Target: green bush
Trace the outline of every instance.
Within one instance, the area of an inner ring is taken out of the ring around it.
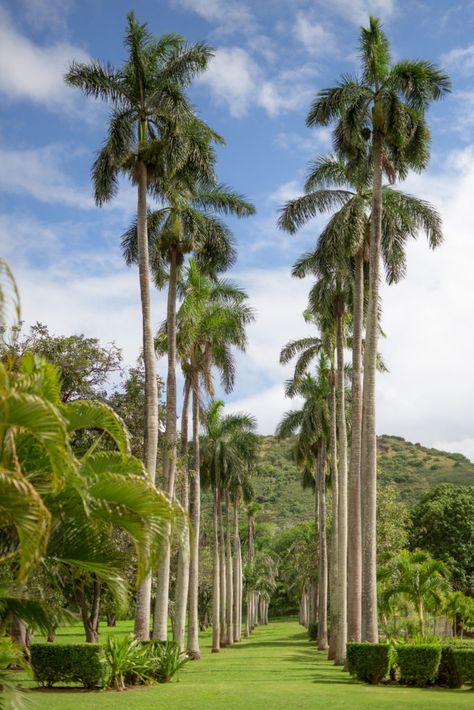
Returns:
[[[441,658],[436,682],[439,685],[450,688],[459,688],[463,685],[463,681],[458,671],[454,656],[454,648],[451,646],[443,646],[441,654]]]
[[[105,653],[105,658],[108,668],[108,685],[120,689],[124,689],[126,685],[133,685],[144,682],[153,678],[153,668],[154,664],[150,652],[151,648],[150,644],[144,644],[140,641],[134,639],[132,635],[128,635],[123,637],[112,636],[108,636],[104,651]]]
[[[410,645],[402,645],[397,648],[397,662],[400,672],[400,682],[410,685],[421,687],[434,683],[437,677],[441,656],[441,646],[430,644],[420,645],[422,644]]]
[[[360,643],[351,642],[347,644],[347,653],[348,669],[351,675],[362,681],[372,684],[380,683],[388,674],[390,666],[390,661],[389,648],[388,644]]]
[[[452,647],[454,664],[457,672],[461,680],[462,684],[474,686],[474,648],[462,647],[457,647]]]
[[[165,641],[163,642],[153,642],[148,645],[153,678],[159,682],[169,682],[180,669],[190,660],[188,656],[180,650],[179,645],[173,641]]]
[[[35,679],[38,683],[50,687],[57,682],[80,684],[87,688],[91,688],[103,685],[104,673],[104,665],[101,646],[96,644],[57,645],[46,643],[44,644],[33,644],[31,648],[31,663]]]
[[[307,630],[309,641],[316,641],[317,639],[317,623],[310,623]]]

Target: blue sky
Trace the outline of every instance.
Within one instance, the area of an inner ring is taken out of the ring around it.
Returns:
[[[91,161],[103,138],[107,114],[105,108],[63,85],[62,76],[70,60],[94,58],[120,64],[124,57],[122,39],[127,11],[132,7],[153,33],[179,32],[191,41],[206,39],[217,51],[207,73],[194,84],[190,94],[200,113],[228,142],[219,152],[219,177],[256,202],[257,216],[234,224],[240,257],[232,275],[248,289],[258,320],[250,329],[247,355],[239,359],[239,377],[228,406],[254,412],[262,432],[271,433],[283,411],[292,405],[283,398],[283,381],[291,371],[278,365],[278,353],[285,341],[309,332],[301,317],[310,283],[291,280],[289,270],[296,257],[315,242],[322,221],[311,224],[293,238],[280,233],[275,226],[278,209],[285,200],[299,193],[309,159],[330,149],[330,131],[305,129],[305,116],[315,92],[334,83],[341,73],[356,71],[358,28],[372,12],[383,19],[396,58],[423,56],[443,65],[453,78],[454,94],[429,112],[433,136],[431,168],[422,176],[411,176],[404,188],[432,201],[441,210],[445,227],[445,245],[432,254],[421,239],[409,247],[408,275],[404,283],[384,290],[384,328],[388,338],[380,345],[391,371],[378,379],[379,432],[399,434],[418,442],[462,451],[474,458],[474,381],[469,360],[473,351],[472,300],[474,158],[474,2],[399,0],[262,0],[258,3],[235,0],[160,0],[136,2],[77,0],[20,0],[0,2],[0,229],[1,251],[13,268],[20,286],[25,323],[44,322],[56,333],[84,333],[121,346],[127,363],[133,364],[139,352],[140,326],[137,274],[122,263],[119,238],[133,214],[136,194],[126,183],[114,203],[100,210],[93,205],[89,176]],[[163,294],[154,294],[154,319],[158,325],[164,316]]]

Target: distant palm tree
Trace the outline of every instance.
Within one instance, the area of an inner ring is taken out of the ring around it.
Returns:
[[[329,368],[325,353],[321,354],[316,377],[306,374],[289,383],[287,390],[293,396],[303,397],[303,405],[301,409],[288,411],[283,417],[277,428],[277,436],[285,438],[296,435],[295,450],[296,461],[302,466],[305,476],[309,474],[314,482],[316,525],[319,548],[318,553],[318,587],[319,597],[317,647],[321,650],[326,650],[328,646],[328,627],[327,618],[328,596],[328,566],[326,520],[326,478],[327,456],[330,426],[329,395],[330,397]]]
[[[382,178],[385,160],[390,163],[395,174],[403,178],[409,169],[422,170],[427,164],[429,156],[429,131],[424,114],[430,103],[443,97],[451,89],[448,77],[431,63],[423,60],[405,60],[392,65],[389,43],[378,20],[371,16],[368,28],[360,28],[361,78],[344,77],[339,85],[319,92],[307,116],[307,126],[326,125],[336,121],[334,140],[338,152],[357,162],[357,157],[366,153],[368,139],[372,141],[373,182],[371,216],[369,295],[364,356],[364,418],[362,452],[362,550],[363,554],[362,577],[362,639],[369,641],[378,641],[376,565],[376,438],[375,389],[379,324],[379,281],[383,210],[382,205]]]
[[[221,620],[220,609],[220,554],[219,524],[221,495],[227,483],[233,476],[233,472],[251,465],[255,461],[258,439],[255,432],[256,422],[250,415],[244,414],[222,415],[223,402],[218,400],[211,403],[204,413],[203,421],[204,425],[204,436],[202,442],[202,457],[201,468],[206,481],[213,491],[213,557],[214,561],[213,608],[213,626],[212,651],[217,653],[220,649],[220,625]]]
[[[191,258],[177,286],[183,299],[177,314],[177,353],[185,378],[185,390],[189,388],[193,401],[193,450],[190,474],[190,520],[193,528],[192,551],[189,568],[188,652],[195,658],[200,657],[198,631],[198,582],[200,503],[200,452],[199,429],[201,402],[201,388],[213,397],[214,391],[213,370],[220,374],[221,384],[226,392],[232,391],[234,382],[235,366],[232,348],[244,350],[246,345],[246,327],[254,318],[253,313],[247,302],[247,294],[231,281],[210,276],[201,270],[196,259]],[[176,619],[180,618],[183,631],[186,611],[186,598],[181,595],[177,599]],[[164,353],[167,348],[168,331],[165,323],[157,337],[157,350]],[[187,410],[183,404],[182,425],[187,426]],[[181,630],[177,639],[181,643]]]
[[[155,194],[161,195],[161,188],[166,182],[170,164],[177,171],[182,158],[185,162],[196,147],[194,137],[198,121],[183,91],[196,75],[205,70],[212,51],[203,43],[187,45],[181,36],[169,33],[157,39],[150,35],[145,24],[139,25],[132,11],[128,16],[125,40],[128,58],[120,69],[94,62],[89,64],[73,63],[65,77],[68,84],[79,88],[88,95],[104,100],[112,106],[107,139],[94,162],[92,173],[96,203],[101,206],[117,195],[119,174],[124,174],[136,184],[138,192],[137,215],[137,244],[143,328],[143,354],[145,369],[145,431],[144,462],[151,478],[155,480],[158,434],[158,398],[150,298],[147,223],[147,191],[152,183]],[[136,602],[135,635],[145,641],[149,638],[151,580],[149,575],[138,587]],[[195,156],[197,163],[202,156],[205,165],[208,158],[208,149],[206,144],[203,157],[198,149]],[[215,137],[208,129],[208,138]]]

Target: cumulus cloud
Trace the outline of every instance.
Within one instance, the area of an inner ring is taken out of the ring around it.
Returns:
[[[80,48],[64,42],[60,42],[47,46],[36,44],[19,32],[13,25],[6,11],[0,8],[0,92],[11,101],[27,100],[37,104],[41,104],[52,110],[60,110],[70,112],[84,112],[84,101],[77,90],[67,87],[64,82],[64,74],[72,60],[88,61],[88,54]]]
[[[93,206],[92,196],[71,183],[61,165],[64,148],[58,145],[49,145],[42,148],[19,150],[0,149],[0,162],[2,166],[0,173],[0,187],[3,191],[18,194],[25,193],[45,203],[60,203],[68,206],[86,209]]]
[[[452,67],[464,74],[471,74],[474,67],[474,44],[469,45],[469,46],[462,48],[461,47],[455,48],[442,55],[441,60],[443,64],[449,67]]]
[[[65,29],[67,17],[75,0],[20,0],[20,6],[23,10],[25,18],[29,25],[36,31],[48,30],[59,31]]]
[[[187,10],[194,12],[210,23],[217,24],[219,32],[247,32],[255,28],[255,20],[248,6],[244,3],[231,0],[172,0],[173,4],[180,6]]]
[[[333,54],[336,50],[335,39],[331,32],[327,31],[319,22],[313,22],[310,15],[302,11],[297,13],[293,30],[295,38],[302,43],[307,51],[313,55],[323,54],[327,57],[328,54]]]
[[[71,159],[74,160],[74,155],[66,146],[59,144],[51,144],[39,148],[12,150],[0,147],[0,163],[2,167],[0,174],[0,189],[6,193],[30,196],[39,201],[48,204],[58,204],[68,207],[83,209],[90,209],[95,207],[90,184],[77,185],[70,178]],[[106,207],[113,209],[120,209],[127,213],[134,209],[136,201],[135,191],[130,185],[124,185],[117,198]]]
[[[282,71],[270,79],[266,77],[264,72],[251,56],[249,52],[241,47],[233,46],[218,49],[207,70],[197,81],[200,85],[208,87],[214,100],[227,105],[232,116],[239,118],[246,115],[252,106],[263,108],[271,117],[286,111],[298,108],[305,104],[314,92],[310,79],[315,75],[315,69],[305,64],[301,68]]]
[[[396,7],[395,0],[333,0],[329,3],[324,0],[317,0],[317,4],[323,8],[328,12],[337,15],[342,19],[347,20],[356,25],[367,24],[369,15],[374,15],[383,19],[387,19],[394,14]]]

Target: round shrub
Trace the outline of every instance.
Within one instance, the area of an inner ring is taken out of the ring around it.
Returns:
[[[347,644],[347,653],[348,669],[351,675],[364,682],[371,684],[376,684],[381,682],[388,674],[390,665],[389,646],[386,644],[362,643],[351,642]]]
[[[438,675],[438,671],[441,657],[441,646],[429,644],[423,645],[419,644],[415,645],[407,645],[397,647],[397,664],[400,670],[400,679],[402,683],[423,687],[434,683]]]

